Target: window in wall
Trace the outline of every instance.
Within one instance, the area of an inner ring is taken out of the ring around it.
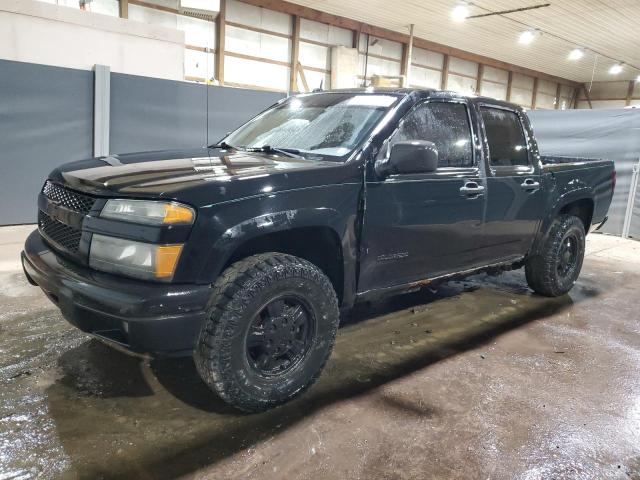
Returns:
[[[405,117],[398,131],[392,140],[391,144],[400,141],[420,140],[431,141],[436,145],[438,152],[438,167],[468,167],[473,165],[472,140],[466,105],[459,103],[433,102],[420,105]]]
[[[525,166],[529,164],[527,146],[521,122],[518,116],[515,112],[501,109],[486,107],[481,107],[481,111],[489,148],[490,160],[490,165],[495,166]]]

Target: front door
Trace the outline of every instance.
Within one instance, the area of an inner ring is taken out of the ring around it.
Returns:
[[[507,260],[524,256],[529,250],[535,237],[544,208],[544,199],[538,162],[538,152],[532,151],[532,143],[528,140],[531,133],[522,116],[516,110],[500,106],[480,105],[480,112],[487,140],[486,151],[489,161],[490,170],[487,174],[487,213],[485,219],[484,251],[494,260]]]
[[[419,104],[406,115],[395,132],[382,148],[380,157],[387,158],[393,144],[398,141],[421,140],[434,142],[438,151],[438,168],[435,172],[414,174],[396,174],[381,179],[369,168],[367,181],[360,270],[358,289],[359,293],[401,285],[472,267],[477,261],[475,252],[482,239],[483,219],[486,198],[484,176],[478,166],[470,112],[466,100],[458,101],[429,101]]]

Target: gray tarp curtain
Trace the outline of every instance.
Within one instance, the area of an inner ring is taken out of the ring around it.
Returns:
[[[60,164],[91,157],[93,146],[93,129],[94,73],[89,71],[10,61],[0,59],[0,225],[31,223],[36,221],[36,197],[48,173]],[[226,133],[285,96],[279,93],[222,87],[121,74],[111,73],[110,116],[110,153],[203,146],[218,140]]]
[[[640,109],[603,109],[591,110],[582,109],[578,110],[540,110],[528,112],[540,147],[541,154],[602,158],[614,160],[617,172],[617,186],[609,213],[609,219],[603,228],[604,232],[621,236],[628,199],[633,167],[640,158]],[[630,232],[631,237],[640,238],[640,194],[636,193],[636,200]]]

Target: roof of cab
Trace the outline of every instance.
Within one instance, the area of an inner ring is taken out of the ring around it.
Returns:
[[[489,97],[465,94],[459,92],[429,88],[385,87],[361,87],[357,88],[336,89],[328,90],[317,90],[310,93],[329,93],[333,92],[338,93],[383,94],[408,95],[416,94],[421,98],[427,98],[431,97],[442,98],[465,98],[475,102],[492,104],[516,109],[523,110],[519,105],[509,102]]]

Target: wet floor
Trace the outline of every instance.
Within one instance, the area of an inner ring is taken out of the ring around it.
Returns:
[[[319,382],[306,394],[290,404],[262,414],[239,414],[225,406],[201,383],[190,360],[155,360],[132,357],[111,349],[68,326],[51,303],[18,272],[0,272],[0,479],[57,478],[236,478],[277,479],[348,478],[617,479],[640,478],[640,263],[594,257],[587,259],[582,276],[571,294],[554,300],[536,296],[527,289],[522,272],[510,272],[494,278],[481,275],[467,281],[451,283],[434,292],[424,291],[360,307],[344,321],[333,356]]]

